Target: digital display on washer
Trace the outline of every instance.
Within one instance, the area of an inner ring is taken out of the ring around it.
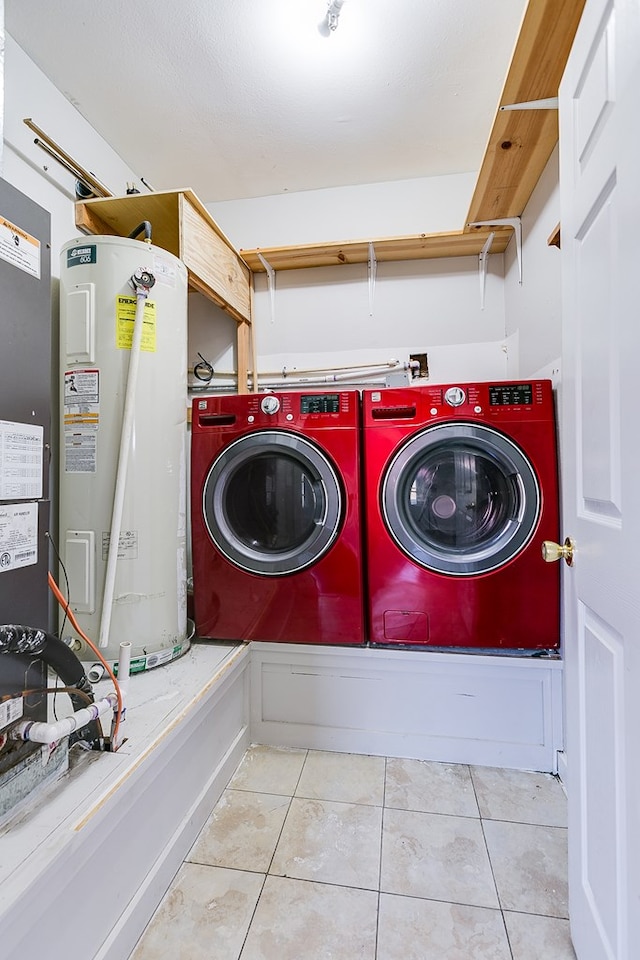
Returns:
[[[528,405],[532,404],[532,388],[531,384],[519,384],[515,385],[489,385],[489,406]]]
[[[313,394],[307,395],[305,394],[301,396],[301,413],[305,414],[322,413],[339,413],[339,394],[333,393],[331,394]]]

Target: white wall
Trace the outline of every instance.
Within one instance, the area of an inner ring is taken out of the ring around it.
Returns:
[[[52,227],[52,276],[59,277],[59,255],[61,246],[78,234],[74,222],[75,181],[73,177],[33,143],[35,134],[22,121],[29,117],[82,166],[89,170],[114,192],[125,193],[127,181],[135,181],[136,177],[117,154],[82,117],[72,104],[57,90],[7,33],[5,58],[4,178],[51,213]]]
[[[216,221],[223,225],[225,233],[238,249],[378,238],[455,230],[463,224],[475,183],[475,172],[454,175],[326,189],[243,200],[208,203],[207,207]]]
[[[367,364],[396,359],[406,362],[412,353],[428,353],[431,382],[506,377],[505,324],[501,256],[491,257],[484,310],[481,306],[477,257],[377,264],[375,284],[370,288],[367,264],[277,272],[273,301],[264,273],[255,276],[254,323],[260,372],[286,369],[291,373],[308,368]],[[323,190],[206,205],[214,217],[238,249],[403,235],[461,229],[475,183],[474,173],[444,177]],[[199,352],[214,357],[220,353],[213,326],[203,321],[191,333],[190,358]],[[225,356],[227,368],[233,357]]]
[[[559,360],[561,352],[561,291],[560,252],[557,247],[550,247],[547,242],[560,220],[558,150],[556,146],[522,216],[523,248],[523,283],[519,286],[515,242],[511,241],[505,253],[505,281],[504,286],[506,330],[510,348],[510,363],[516,376],[528,377],[537,374],[551,377],[556,383],[559,378]]]

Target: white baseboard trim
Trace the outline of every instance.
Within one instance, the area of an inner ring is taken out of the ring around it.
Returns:
[[[567,755],[564,749],[558,751],[557,756],[557,767],[556,771],[566,795],[567,775]]]

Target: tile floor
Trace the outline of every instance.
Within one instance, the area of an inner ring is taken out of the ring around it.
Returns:
[[[256,746],[250,747],[129,960],[410,960],[574,960],[567,917],[566,848],[566,800],[560,783],[550,775],[459,765],[302,750]]]

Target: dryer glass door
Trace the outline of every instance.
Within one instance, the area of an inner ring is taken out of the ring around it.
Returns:
[[[410,558],[427,569],[450,575],[471,576],[497,569],[515,557],[530,540],[538,521],[540,510],[539,484],[532,466],[519,447],[503,434],[483,425],[458,423],[434,426],[414,436],[399,449],[385,473],[381,491],[382,509],[388,529],[399,546]]]
[[[274,430],[258,432],[237,439],[220,453],[210,468],[203,490],[203,512],[209,535],[222,554],[243,570],[269,576],[280,576],[297,572],[313,564],[330,548],[339,532],[343,510],[343,497],[340,483],[334,467],[319,447],[301,436]]]

